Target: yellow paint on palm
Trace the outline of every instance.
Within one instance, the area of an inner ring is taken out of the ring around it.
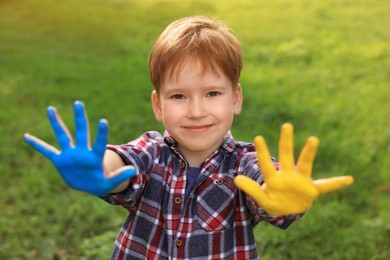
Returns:
[[[340,189],[354,182],[352,176],[341,176],[313,181],[311,177],[313,163],[319,143],[319,139],[313,136],[308,138],[306,143],[300,155],[296,167],[293,152],[293,126],[287,123],[282,126],[279,147],[280,170],[277,171],[272,163],[270,153],[263,137],[257,136],[254,140],[260,169],[263,175],[264,183],[261,185],[255,181],[245,176],[240,175],[235,178],[235,183],[238,187],[255,200],[257,204],[265,210],[268,214],[276,216],[280,215],[295,214],[302,213],[308,210],[319,194]]]

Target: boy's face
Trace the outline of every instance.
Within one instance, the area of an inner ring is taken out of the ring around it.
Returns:
[[[153,109],[157,120],[162,123],[171,136],[177,141],[179,150],[190,163],[191,159],[195,158],[203,160],[221,145],[224,137],[231,127],[233,120],[233,115],[241,113],[242,97],[242,90],[239,84],[234,88],[231,81],[218,69],[218,75],[210,71],[202,72],[202,68],[200,62],[187,62],[178,72],[177,77],[168,77],[161,87],[158,94],[153,90],[152,97]]]

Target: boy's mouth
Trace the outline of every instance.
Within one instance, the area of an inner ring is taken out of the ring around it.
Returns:
[[[208,125],[195,125],[185,126],[184,128],[189,131],[195,133],[201,133],[206,131],[210,129],[213,126],[210,124],[206,124]]]

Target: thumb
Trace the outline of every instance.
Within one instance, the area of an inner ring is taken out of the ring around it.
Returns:
[[[239,175],[235,177],[234,181],[236,186],[250,196],[255,200],[257,204],[263,208],[267,208],[268,204],[268,201],[267,196],[263,190],[260,184],[248,177],[243,175]]]
[[[119,168],[113,172],[114,177],[112,177],[108,179],[113,187],[117,186],[123,182],[124,182],[136,176],[137,174],[137,173],[136,169],[132,166],[126,166]]]

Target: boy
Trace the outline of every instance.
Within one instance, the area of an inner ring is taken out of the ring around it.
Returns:
[[[286,228],[307,210],[319,193],[337,189],[352,183],[352,177],[342,177],[314,182],[310,178],[312,165],[319,139],[313,137],[309,138],[295,169],[293,154],[293,130],[290,124],[283,125],[280,144],[280,172],[276,173],[264,140],[260,137],[255,139],[257,154],[253,144],[235,141],[230,133],[233,117],[241,112],[242,100],[242,86],[238,83],[242,65],[242,56],[239,42],[222,23],[204,17],[189,17],[172,22],[157,39],[150,56],[149,67],[152,82],[155,88],[150,97],[156,119],[163,124],[166,130],[163,135],[153,131],[147,132],[128,144],[107,146],[107,121],[100,120],[95,143],[91,149],[89,142],[88,122],[83,104],[77,101],[74,105],[76,128],[76,147],[66,127],[53,107],[49,107],[48,116],[62,150],[60,151],[37,138],[27,134],[24,139],[37,150],[52,161],[65,181],[70,187],[96,195],[113,204],[122,205],[130,211],[115,243],[112,259],[258,259],[258,254],[252,229],[261,219],[281,228]]]

